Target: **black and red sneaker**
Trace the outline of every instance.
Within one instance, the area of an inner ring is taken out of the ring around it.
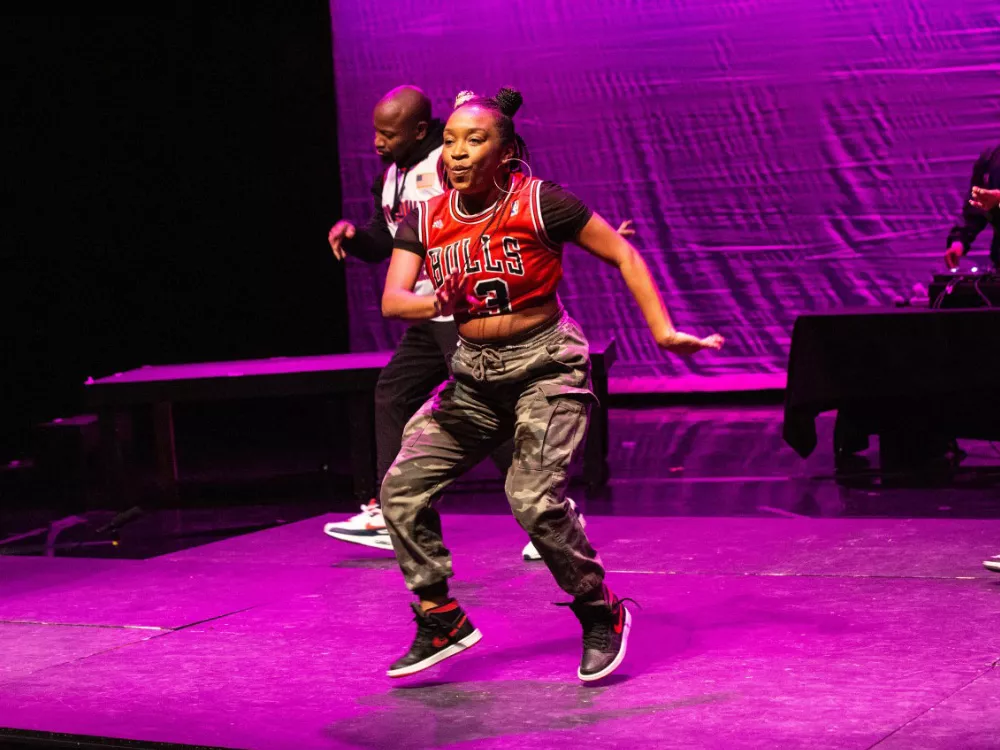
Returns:
[[[625,657],[632,620],[631,613],[624,603],[631,599],[621,600],[603,585],[602,596],[585,600],[578,599],[568,605],[580,621],[583,631],[583,653],[578,673],[579,679],[586,682],[597,681],[612,674],[620,665]]]
[[[469,648],[479,642],[482,637],[481,632],[475,628],[464,611],[455,599],[451,599],[445,604],[425,612],[417,603],[410,605],[414,608],[417,633],[408,653],[391,665],[387,673],[389,677],[397,678],[417,673],[430,667]]]

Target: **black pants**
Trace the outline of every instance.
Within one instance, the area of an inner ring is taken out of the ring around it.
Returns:
[[[376,497],[379,497],[383,479],[400,450],[404,427],[435,389],[449,377],[452,359],[458,347],[457,326],[452,322],[427,322],[410,326],[403,335],[390,361],[382,371],[375,389],[376,415]],[[512,443],[508,441],[495,450],[490,457],[505,477],[512,461],[513,449]]]

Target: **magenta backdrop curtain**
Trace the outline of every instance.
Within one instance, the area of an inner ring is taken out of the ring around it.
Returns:
[[[1000,8],[995,2],[834,0],[757,2],[605,0],[479,0],[471,4],[437,0],[331,0],[345,214],[359,220],[370,210],[369,183],[378,166],[371,145],[371,108],[381,94],[399,83],[415,83],[432,95],[437,114],[446,116],[455,93],[466,88],[491,94],[500,84],[518,87],[526,99],[516,123],[530,146],[535,174],[565,184],[611,222],[632,217],[640,234],[636,242],[661,285],[678,325],[695,333],[722,332],[730,342],[724,353],[684,361],[658,352],[618,274],[574,247],[567,247],[563,300],[591,336],[614,334],[620,346],[612,387],[619,391],[746,387],[783,383],[792,323],[800,312],[857,304],[884,305],[904,296],[941,266],[946,232],[957,215],[976,155],[1000,137]],[[384,270],[351,261],[349,271],[352,348],[359,350],[390,348],[400,329],[381,320],[378,302]]]

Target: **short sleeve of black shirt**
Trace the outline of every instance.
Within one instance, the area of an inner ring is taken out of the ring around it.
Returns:
[[[550,181],[543,181],[540,187],[539,199],[541,214],[547,236],[554,244],[559,245],[572,241],[576,238],[593,215],[593,211],[578,198],[563,187]]]
[[[426,248],[419,239],[418,226],[420,209],[409,212],[398,226],[393,243],[393,248],[406,250],[415,254],[423,258],[426,254]]]

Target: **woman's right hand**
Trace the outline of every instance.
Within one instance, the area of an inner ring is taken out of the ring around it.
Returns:
[[[435,316],[448,317],[453,315],[459,299],[464,281],[464,275],[460,272],[456,271],[445,278],[441,286],[435,290]]]
[[[677,331],[673,332],[656,340],[659,347],[665,350],[678,355],[690,355],[705,349],[720,350],[725,341],[722,336],[716,333],[704,338],[699,338],[695,336]]]

